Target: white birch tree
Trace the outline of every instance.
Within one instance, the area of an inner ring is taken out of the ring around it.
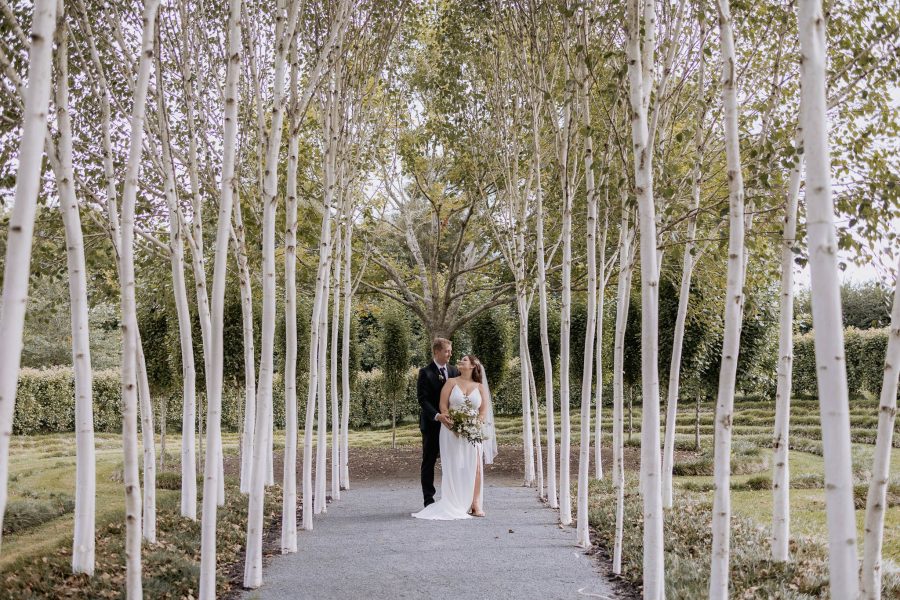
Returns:
[[[5,340],[6,350],[0,356],[0,526],[6,510],[9,472],[9,443],[11,438],[28,291],[32,242],[44,144],[47,133],[47,114],[49,110],[53,33],[56,20],[57,0],[35,0],[29,51],[28,83],[24,95],[24,106],[21,141],[19,145],[15,200],[9,222],[6,254],[4,268],[2,307],[0,314],[0,339]]]
[[[900,288],[895,280],[895,287],[889,334],[878,416],[878,430],[873,461],[872,474],[867,494],[865,518],[864,550],[861,574],[861,599],[866,600],[877,600],[881,598],[882,560],[882,550],[884,534],[884,522],[887,503],[886,495],[890,474],[890,463],[894,423],[896,414],[898,379],[900,375]],[[899,264],[897,274],[900,275]]]
[[[801,124],[806,173],[806,203],[813,325],[815,333],[815,350],[825,468],[826,519],[828,531],[830,589],[832,598],[856,598],[859,594],[859,584],[852,474],[848,392],[837,262],[837,247],[831,184],[825,80],[826,66],[825,19],[819,0],[800,0],[798,8],[798,27],[801,55]]]
[[[775,425],[773,439],[773,504],[772,547],[773,559],[777,561],[789,561],[790,512],[789,493],[790,474],[789,465],[789,433],[793,354],[793,275],[796,237],[798,201],[801,182],[801,172],[803,155],[799,153],[802,145],[802,137],[799,129],[795,138],[796,154],[790,175],[786,200],[781,252],[781,272],[779,304],[779,330],[775,417]]]
[[[210,365],[210,387],[207,391],[207,452],[204,463],[203,507],[201,527],[201,557],[199,595],[200,600],[212,600],[216,594],[216,527],[218,471],[216,458],[219,452],[223,377],[224,296],[232,211],[237,182],[235,178],[235,162],[238,128],[238,84],[241,60],[241,0],[229,0],[227,30],[226,77],[223,92],[224,97],[222,162],[219,203],[211,300]]]
[[[299,136],[296,130],[297,87],[296,44],[294,40],[289,50],[290,60],[288,125],[289,131],[286,184],[285,250],[285,322],[286,338],[284,375],[285,397],[285,441],[283,469],[281,550],[283,554],[297,552],[296,508],[297,504],[296,461],[297,447],[297,331],[296,270],[297,194],[297,176],[299,145]]]
[[[706,24],[704,8],[698,10],[700,34],[699,62],[697,80],[698,100],[698,113],[694,135],[694,147],[697,153],[694,162],[691,177],[691,200],[682,263],[681,280],[667,391],[666,422],[663,456],[662,487],[663,508],[671,508],[673,504],[673,479],[675,435],[678,402],[680,389],[681,359],[690,290],[695,258],[695,242],[697,215],[700,207],[704,142],[703,125],[707,110],[705,90],[705,64],[704,45],[706,37]]]
[[[744,262],[744,194],[739,145],[737,89],[737,68],[729,0],[719,0],[718,4],[722,67],[722,87],[726,158],[729,189],[729,236],[727,282],[726,288],[723,345],[715,416],[713,521],[712,532],[713,536],[709,590],[710,598],[728,598],[729,579],[731,499],[730,495],[731,445],[733,409],[743,310]]]
[[[588,10],[582,7],[578,60],[578,91],[580,112],[585,133],[584,148],[584,162],[587,203],[586,241],[587,267],[587,318],[582,376],[580,449],[578,477],[576,545],[585,548],[591,547],[588,518],[588,475],[590,452],[590,413],[592,394],[594,338],[596,331],[597,273],[596,261],[597,205],[593,165],[593,138],[590,128],[590,86],[586,56],[588,39]],[[601,386],[603,382],[598,379],[597,386]]]
[[[55,99],[58,134],[55,152],[47,138],[47,153],[56,178],[59,197],[59,205],[65,229],[69,285],[75,400],[76,456],[74,529],[72,559],[72,572],[93,575],[95,548],[95,503],[96,477],[93,417],[91,356],[90,352],[86,263],[79,205],[74,186],[73,147],[69,100],[68,41],[69,33],[64,6],[60,1],[57,11],[56,34],[57,38]]]
[[[662,598],[664,593],[663,552],[663,522],[660,471],[658,352],[658,292],[659,274],[656,241],[656,216],[653,185],[653,150],[650,144],[648,116],[654,59],[656,28],[655,0],[629,0],[626,26],[628,71],[635,189],[640,229],[641,289],[641,353],[642,417],[641,442],[641,489],[643,504],[643,588],[645,598],[656,600]]]
[[[123,336],[122,351],[122,380],[123,410],[124,482],[126,497],[126,593],[129,598],[142,598],[141,565],[141,512],[140,483],[138,475],[137,434],[138,377],[137,368],[139,339],[135,306],[134,245],[134,213],[143,144],[144,119],[150,71],[155,50],[155,25],[159,4],[158,0],[147,0],[144,5],[141,50],[133,92],[134,99],[132,109],[128,157],[122,195],[120,264],[121,303]],[[152,428],[146,434],[152,435]]]
[[[280,0],[277,6],[274,40],[276,48],[272,87],[271,127],[266,141],[265,174],[262,184],[263,222],[263,302],[261,350],[256,405],[256,431],[254,436],[253,461],[249,499],[244,586],[252,590],[262,584],[262,551],[264,490],[268,470],[271,436],[269,429],[273,410],[272,399],[276,299],[275,248],[275,221],[279,159],[285,107],[285,77],[288,66],[288,53],[299,17],[299,2]]]
[[[613,392],[613,430],[612,434],[613,466],[612,475],[616,498],[616,519],[612,568],[614,574],[622,574],[622,561],[624,522],[624,488],[625,484],[624,465],[624,352],[625,336],[631,292],[631,282],[633,263],[633,251],[631,247],[634,233],[630,226],[630,217],[625,205],[623,193],[622,217],[619,232],[619,273],[618,277],[614,341]]]

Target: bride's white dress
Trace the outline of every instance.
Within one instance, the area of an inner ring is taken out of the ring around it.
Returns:
[[[441,496],[439,500],[420,511],[411,515],[416,518],[434,520],[450,520],[471,518],[468,512],[471,507],[475,488],[476,471],[483,462],[482,444],[473,444],[453,432],[442,424],[439,440],[441,464]],[[462,406],[467,397],[457,383],[452,389],[449,398],[449,405],[452,410]],[[482,399],[478,386],[468,395],[468,399],[475,409],[480,409]],[[480,499],[483,491],[483,472],[482,479],[478,492]]]

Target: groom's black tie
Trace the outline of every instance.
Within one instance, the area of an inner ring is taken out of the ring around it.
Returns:
[[[440,367],[439,369],[441,373],[443,381],[444,380],[448,379],[447,378],[446,368],[444,367]]]

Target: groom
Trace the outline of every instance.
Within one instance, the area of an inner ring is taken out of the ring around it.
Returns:
[[[417,385],[417,397],[421,408],[420,417],[420,427],[423,437],[423,452],[421,468],[421,482],[425,507],[433,503],[435,494],[434,479],[435,464],[440,452],[439,439],[442,422],[449,426],[449,419],[439,413],[439,403],[441,391],[448,378],[460,376],[458,369],[448,364],[452,353],[452,343],[446,338],[435,338],[432,344],[433,362],[419,370]]]

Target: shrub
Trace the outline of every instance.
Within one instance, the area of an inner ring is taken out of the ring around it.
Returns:
[[[772,488],[772,481],[770,476],[766,475],[758,475],[748,479],[742,484],[740,484],[740,489],[755,490],[767,490]],[[731,489],[735,489],[734,485]]]
[[[855,399],[866,393],[878,395],[881,389],[889,328],[861,330],[850,327],[844,331],[848,389],[850,396]],[[792,394],[797,397],[817,397],[817,387],[814,344],[814,333],[809,333],[794,337],[794,354],[792,380],[793,384]]]
[[[768,455],[762,452],[759,447],[736,440],[732,445],[731,468],[731,475],[737,475],[761,472],[769,467]],[[701,453],[690,460],[676,463],[673,467],[673,474],[677,476],[710,476],[714,474],[714,460],[713,449]]]
[[[156,482],[157,488],[161,489],[179,491],[181,488],[181,473],[178,471],[158,471],[156,475]]]
[[[865,509],[869,484],[854,485],[854,505],[857,510],[861,510]],[[886,497],[886,508],[890,508],[900,506],[900,484],[889,484]]]
[[[48,522],[74,510],[74,499],[66,495],[55,495],[47,499],[34,499],[12,500],[7,505],[2,531],[4,535],[20,533]]]

